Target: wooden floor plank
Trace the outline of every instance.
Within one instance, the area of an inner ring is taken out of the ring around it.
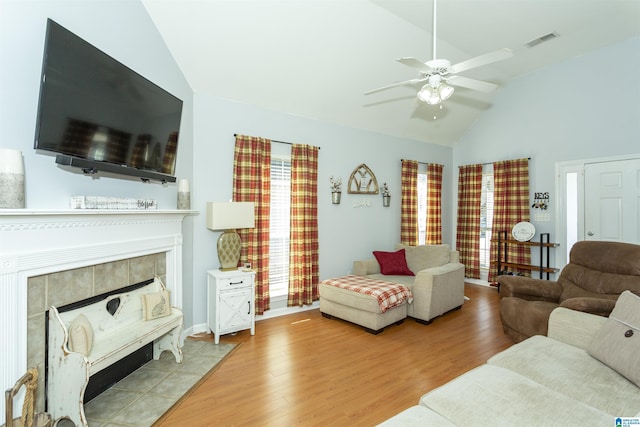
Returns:
[[[499,299],[495,288],[466,284],[465,291],[470,298],[462,308],[435,319],[431,325],[422,325],[410,319],[399,325],[391,325],[378,335],[369,334],[360,327],[340,320],[323,318],[318,309],[257,322],[255,337],[247,331],[221,337],[221,342],[241,343],[240,347],[205,381],[156,425],[162,427],[181,425],[198,426],[308,426],[331,425],[372,426],[417,403],[422,394],[485,362],[488,358],[512,345],[502,332],[498,311]]]

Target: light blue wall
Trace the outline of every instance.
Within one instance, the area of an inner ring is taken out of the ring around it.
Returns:
[[[231,196],[234,132],[320,146],[319,185],[320,267],[321,278],[343,275],[351,270],[352,260],[370,256],[373,249],[390,250],[399,239],[400,158],[444,164],[443,191],[443,240],[450,244],[452,233],[451,219],[452,169],[452,149],[338,126],[291,115],[268,111],[248,105],[194,94],[173,59],[142,4],[137,1],[35,1],[0,0],[0,111],[1,147],[21,149],[24,155],[26,174],[26,206],[31,209],[66,209],[70,195],[108,195],[124,197],[148,197],[157,199],[161,208],[174,209],[176,204],[176,185],[144,184],[134,179],[105,176],[95,179],[61,169],[52,156],[34,152],[33,145],[41,65],[47,17],[54,20],[183,100],[184,108],[178,154],[177,177],[190,179],[193,208],[201,213],[187,218],[184,225],[183,296],[186,327],[201,325],[206,321],[206,270],[218,267],[215,245],[218,234],[205,228],[205,202],[229,200]],[[332,205],[330,200],[329,175],[340,176],[346,184],[350,174],[360,163],[365,163],[373,170],[380,184],[387,181],[392,191],[392,207],[382,208],[381,196],[357,196],[344,193],[341,205]],[[352,203],[365,199],[371,200],[371,207],[353,208]]]
[[[231,199],[234,132],[320,146],[319,183],[320,271],[321,279],[348,273],[354,259],[370,256],[373,249],[390,250],[399,239],[401,158],[444,164],[443,191],[443,239],[446,244],[454,242],[457,165],[532,156],[531,191],[554,191],[554,164],[558,161],[625,154],[639,151],[640,90],[636,79],[640,72],[640,39],[630,40],[518,79],[502,89],[495,103],[453,149],[339,126],[198,94],[194,95],[140,2],[136,1],[27,1],[1,0],[0,9],[0,146],[22,150],[25,160],[27,209],[65,209],[70,195],[112,195],[124,197],[151,197],[157,199],[161,208],[175,208],[176,185],[143,184],[135,180],[110,177],[94,179],[60,169],[51,156],[36,153],[32,149],[46,18],[51,18],[182,99],[185,103],[178,155],[177,177],[190,179],[192,191],[192,207],[201,213],[186,219],[184,229],[184,295],[185,327],[202,324],[206,321],[206,270],[218,267],[215,244],[218,234],[205,229],[205,202]],[[331,205],[328,176],[341,176],[345,184],[354,168],[364,162],[374,171],[380,185],[387,181],[392,191],[392,207],[382,208],[381,197],[343,194],[342,205]],[[613,86],[621,90],[601,102],[602,71],[615,78]],[[551,223],[537,224],[538,229],[554,232],[553,204]],[[371,207],[353,207],[353,203],[370,199]],[[615,73],[602,64],[616,64]]]
[[[534,192],[549,192],[551,197],[550,222],[533,221],[537,232],[550,232],[552,237],[557,233],[556,210],[555,166],[557,162],[626,155],[640,152],[640,38],[636,37],[518,78],[501,88],[492,108],[485,112],[454,148],[454,179],[457,183],[457,168],[461,165],[530,157],[530,189],[532,201]],[[455,194],[452,214],[456,215],[457,198]],[[531,214],[540,213],[539,209],[531,209]]]
[[[182,99],[184,103],[176,173],[178,177],[192,180],[193,144],[193,93],[140,1],[38,1],[0,0],[0,147],[22,150],[25,165],[26,207],[30,209],[66,209],[69,205],[69,197],[73,195],[113,196],[157,199],[160,209],[176,209],[177,184],[143,183],[137,179],[103,176],[98,179],[67,171],[56,165],[54,155],[35,153],[33,145],[43,51],[47,17],[52,19],[142,75]],[[183,282],[190,285],[192,281],[193,219],[188,217],[183,226],[184,239]],[[185,316],[191,317],[191,286],[184,286]]]
[[[196,94],[194,137],[197,142],[194,163],[194,180],[193,207],[203,213],[195,218],[194,245],[194,311],[196,323],[205,320],[206,270],[219,267],[216,252],[216,241],[219,233],[206,230],[204,213],[207,201],[229,201],[232,195],[234,133],[268,138],[275,140],[319,146],[318,201],[320,261],[320,278],[324,279],[346,274],[352,270],[352,261],[373,256],[371,250],[392,250],[400,235],[400,183],[401,159],[410,159],[422,162],[443,164],[443,241],[451,244],[452,228],[450,215],[452,186],[451,148],[396,138],[326,123],[298,116],[265,110],[249,105]],[[380,186],[387,181],[392,193],[391,207],[382,207],[381,195],[353,195],[346,192],[347,182],[353,170],[364,162],[374,173]],[[343,179],[342,204],[332,205],[329,179],[332,175]],[[371,207],[354,207],[353,202],[371,201]]]

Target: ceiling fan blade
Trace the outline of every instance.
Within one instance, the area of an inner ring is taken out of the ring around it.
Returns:
[[[447,83],[452,85],[489,93],[499,87],[497,86],[499,85],[492,83],[478,80],[466,77],[460,76],[451,76],[446,79]]]
[[[403,64],[418,70],[424,73],[428,73],[432,71],[431,67],[430,67],[425,63],[413,57],[404,57],[397,59],[397,61]]]
[[[499,50],[475,57],[461,62],[453,65],[450,68],[450,73],[454,74],[474,68],[482,66],[502,60],[506,59],[513,56],[513,51],[507,48],[504,48]]]
[[[363,94],[367,95],[384,90],[398,86],[410,84],[413,84],[425,81],[428,78],[424,77],[426,78],[421,78],[413,79],[405,81],[398,82],[385,86],[367,91]]]

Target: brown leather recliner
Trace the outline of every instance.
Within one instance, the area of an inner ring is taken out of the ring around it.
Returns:
[[[580,241],[573,246],[570,253],[570,262],[563,268],[557,281],[551,281],[518,276],[501,275],[497,278],[500,288],[500,312],[504,333],[516,343],[534,335],[547,335],[549,314],[558,306],[608,317],[618,297],[625,289],[640,295],[640,245],[614,242],[594,241]]]

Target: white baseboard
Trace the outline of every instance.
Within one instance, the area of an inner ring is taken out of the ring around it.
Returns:
[[[485,286],[490,287],[490,285],[488,281],[484,280],[471,278],[467,278],[465,277],[464,281],[473,284]]]
[[[262,315],[256,315],[256,321],[259,321],[282,316],[295,313],[316,309],[320,308],[319,301],[313,301],[312,305],[297,307],[286,307],[268,310]]]
[[[209,333],[209,329],[207,323],[203,323],[201,324],[197,324],[183,330],[181,337],[182,342],[184,342],[184,339],[189,336],[202,333]]]
[[[255,322],[268,319],[282,316],[295,313],[302,312],[319,308],[319,301],[315,301],[312,305],[299,307],[286,307],[269,310],[262,315],[256,315]],[[200,323],[184,329],[181,335],[181,343],[189,336],[202,333],[210,333],[207,323]]]

